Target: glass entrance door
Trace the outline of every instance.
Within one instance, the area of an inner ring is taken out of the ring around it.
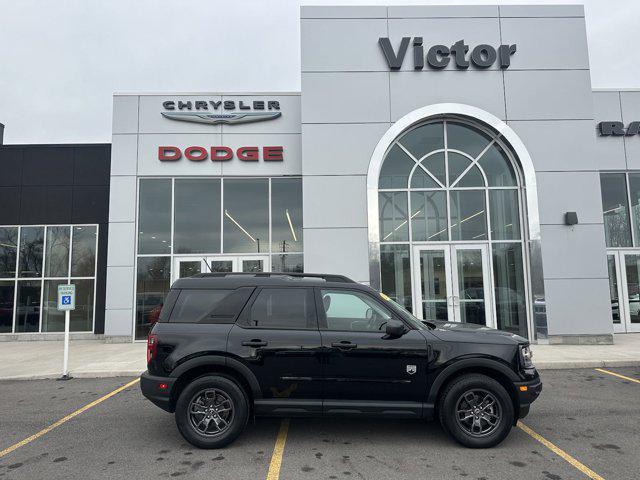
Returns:
[[[487,244],[454,244],[440,246],[417,246],[414,250],[414,293],[414,310],[419,318],[472,323],[495,327],[495,321],[492,308]]]
[[[640,332],[640,252],[619,250],[607,252],[607,261],[609,277],[609,287],[611,303],[612,320],[614,325],[614,332],[619,333]]]
[[[198,257],[176,257],[174,260],[174,265],[172,277],[173,281],[186,277],[201,273],[220,273],[243,272],[248,273],[269,271],[269,267],[268,263],[269,257],[266,255],[251,255],[247,256],[220,256]]]

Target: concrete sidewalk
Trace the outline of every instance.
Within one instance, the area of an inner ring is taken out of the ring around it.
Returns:
[[[640,366],[640,333],[614,335],[614,345],[533,345],[534,361],[538,369],[557,369],[607,367]],[[119,376],[136,376],[146,369],[146,343],[111,344],[96,340],[78,340],[70,342],[69,367],[71,375],[78,378],[110,377]],[[0,342],[0,380],[57,378],[61,375],[63,351],[63,343],[55,341]]]

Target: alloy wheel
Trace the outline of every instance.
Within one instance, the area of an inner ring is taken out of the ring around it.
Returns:
[[[209,388],[201,391],[194,395],[189,404],[188,413],[189,419],[192,426],[199,434],[207,436],[216,436],[221,434],[228,430],[233,420],[234,412],[234,404],[230,396],[220,389]]]

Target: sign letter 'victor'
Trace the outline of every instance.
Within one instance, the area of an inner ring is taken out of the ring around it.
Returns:
[[[482,44],[474,47],[468,59],[469,45],[464,44],[464,40],[459,40],[451,46],[439,45],[430,46],[426,54],[426,62],[429,67],[435,69],[445,69],[453,58],[457,69],[468,69],[471,64],[480,69],[490,68],[498,59],[501,70],[510,67],[510,57],[515,53],[517,48],[515,44],[509,45],[500,45],[497,50],[490,45]],[[413,64],[415,70],[422,70],[425,65],[425,50],[422,37],[414,37],[412,42],[410,37],[403,37],[396,53],[388,37],[379,37],[379,43],[390,70],[399,70],[402,66],[410,42],[413,48]]]

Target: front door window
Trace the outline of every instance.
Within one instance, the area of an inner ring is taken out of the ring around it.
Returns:
[[[493,326],[495,322],[492,315],[487,246],[483,244],[454,244],[441,246],[415,246],[414,260],[417,267],[415,283],[419,288],[419,296],[415,310],[420,318],[471,323]]]

